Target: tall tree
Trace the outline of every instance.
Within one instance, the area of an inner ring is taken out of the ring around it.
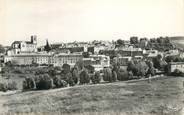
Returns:
[[[120,39],[119,38],[116,42],[116,47],[120,47],[125,45],[125,44],[124,40]]]
[[[138,37],[132,36],[134,37],[130,37],[130,43],[133,44],[137,44],[138,42]]]
[[[51,45],[50,47],[49,43],[47,38],[46,43],[45,48],[44,46],[45,51],[49,52],[51,49]]]
[[[4,53],[5,51],[4,47],[0,44],[0,53]]]

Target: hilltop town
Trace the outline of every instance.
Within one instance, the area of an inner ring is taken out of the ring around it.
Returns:
[[[106,41],[96,40],[89,42],[76,42],[56,44],[50,44],[48,39],[46,41],[46,45],[38,47],[37,39],[39,39],[36,35],[30,36],[30,41],[14,41],[10,47],[0,47],[1,57],[0,91],[7,92],[1,98],[0,108],[4,108],[0,112],[8,114],[29,113],[37,114],[38,111],[42,113],[55,111],[64,114],[73,111],[85,114],[95,108],[96,114],[101,114],[107,111],[106,109],[110,110],[110,114],[119,114],[126,111],[135,111],[131,113],[151,113],[159,114],[164,112],[157,109],[160,108],[168,113],[181,112],[182,102],[182,92],[181,88],[182,76],[184,76],[184,55],[182,47],[178,47],[176,37],[172,40],[173,37],[162,37],[151,39],[145,38],[131,37],[130,40],[125,40],[119,39],[115,41]],[[95,100],[103,100],[105,104],[114,99],[115,105],[109,104],[104,107],[102,102]],[[86,99],[91,102],[88,106],[75,104],[75,102],[85,103]],[[174,109],[175,105],[166,100],[175,100],[176,103],[181,106]],[[172,106],[171,111],[163,108],[162,104],[165,104],[164,107]],[[155,101],[163,101],[162,103],[152,106]],[[53,101],[58,98],[66,98],[57,102]],[[15,91],[12,95],[8,95],[10,91]],[[143,107],[145,108],[137,111],[138,107]],[[3,100],[6,100],[7,104],[3,104]],[[139,106],[135,106],[137,100]],[[128,103],[129,104],[125,107],[124,103]],[[42,95],[43,99],[38,96],[38,95]],[[68,99],[67,104],[63,104]],[[23,104],[18,104],[22,100]],[[149,103],[151,105],[145,105],[145,103]],[[174,97],[178,96],[177,101]],[[110,106],[113,106],[117,109],[114,109]],[[111,96],[112,100],[108,100]],[[141,101],[144,97],[145,101]],[[37,106],[36,102],[40,103]],[[167,98],[164,97],[168,94]],[[133,107],[133,110],[129,109]]]
[[[177,45],[171,42],[171,37],[162,37],[149,39],[145,38],[131,37],[130,40],[123,40],[119,39],[116,41],[100,41],[96,40],[89,42],[76,42],[76,41],[68,43],[54,44],[49,44],[48,39],[45,46],[38,47],[37,40],[38,39],[36,35],[32,35],[29,41],[14,41],[10,47],[0,48],[2,49],[1,58],[1,65],[5,65],[9,64],[17,66],[31,66],[35,65],[40,66],[60,66],[60,67],[64,64],[69,64],[72,68],[78,61],[83,61],[87,65],[92,65],[95,70],[99,71],[105,68],[112,66],[112,64],[115,60],[121,67],[126,67],[129,61],[135,60],[150,60],[152,61],[159,56],[161,56],[160,58],[165,64],[169,62],[180,62],[184,58],[183,49],[177,47]],[[154,65],[155,68],[158,69],[157,65]],[[181,68],[174,68],[181,70]]]

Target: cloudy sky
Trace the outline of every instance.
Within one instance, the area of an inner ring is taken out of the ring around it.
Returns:
[[[0,0],[0,44],[6,45],[10,45],[14,40],[29,40],[31,35],[35,34],[38,36],[38,40],[40,44],[45,43],[45,39],[47,39],[51,42],[58,42],[81,41],[100,40],[125,39],[129,39],[130,36],[148,37],[169,36],[184,36],[184,0]]]

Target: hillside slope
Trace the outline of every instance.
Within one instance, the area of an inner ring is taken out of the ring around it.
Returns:
[[[63,114],[69,115],[73,114],[82,115],[103,115],[101,114],[114,115],[134,115],[138,114],[149,115],[157,115],[161,114],[168,115],[180,115],[184,114],[184,112],[182,109],[184,106],[184,91],[183,84],[184,78],[178,77],[179,78],[169,77],[169,78],[165,77],[154,80],[150,83],[146,81],[134,82],[130,83],[120,82],[103,84],[95,85],[77,86],[69,88],[57,89],[42,91],[18,92],[14,94],[8,94],[1,96],[7,99],[5,104],[3,104],[4,108],[8,108],[5,113],[20,113],[28,115],[41,115],[54,114],[58,115]]]

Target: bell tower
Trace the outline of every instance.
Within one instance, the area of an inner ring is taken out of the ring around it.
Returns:
[[[37,36],[36,35],[32,35],[31,38],[31,43],[36,44],[37,44]]]

